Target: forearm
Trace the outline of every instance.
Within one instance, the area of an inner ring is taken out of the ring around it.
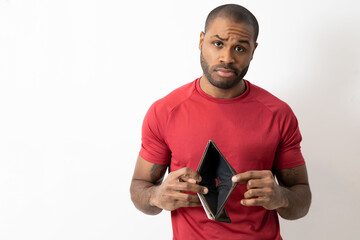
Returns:
[[[133,179],[130,188],[131,198],[136,208],[145,213],[145,214],[154,215],[158,214],[163,210],[159,208],[151,205],[150,203],[150,199],[152,194],[156,187],[158,187],[158,186],[151,183],[143,180]]]
[[[281,187],[284,200],[284,205],[286,206],[277,209],[277,211],[281,217],[285,219],[292,220],[298,219],[306,215],[309,209],[311,202],[311,193],[309,185],[305,184],[299,184],[293,186],[289,188],[283,187]]]

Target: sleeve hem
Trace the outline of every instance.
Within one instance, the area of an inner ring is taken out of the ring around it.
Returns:
[[[141,157],[145,160],[151,163],[156,164],[163,165],[167,165],[169,164],[169,160],[162,159],[162,160],[153,156],[152,155],[147,153],[145,150],[141,149],[139,153],[140,157]]]

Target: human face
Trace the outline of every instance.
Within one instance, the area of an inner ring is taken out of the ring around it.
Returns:
[[[247,72],[252,57],[257,45],[254,40],[254,32],[252,26],[242,23],[236,23],[226,18],[215,18],[206,33],[201,32],[199,47],[201,51],[201,64],[203,71],[203,77],[214,87],[218,89],[227,90],[237,88],[239,87],[241,81]]]

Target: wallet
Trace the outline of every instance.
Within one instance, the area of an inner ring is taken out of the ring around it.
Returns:
[[[219,222],[231,223],[230,218],[224,207],[228,199],[235,187],[236,187],[237,183],[232,182],[232,177],[237,174],[212,140],[209,140],[197,169],[197,172],[201,175],[202,180],[199,185],[207,187],[209,191],[205,194],[198,193],[199,198],[202,205],[209,219]]]

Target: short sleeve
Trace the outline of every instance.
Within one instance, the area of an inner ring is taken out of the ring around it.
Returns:
[[[160,164],[167,165],[170,159],[170,151],[165,141],[163,136],[164,128],[164,122],[166,122],[164,118],[164,114],[161,114],[156,108],[155,102],[149,109],[145,117],[143,122],[142,129],[141,147],[139,155],[144,159],[148,161],[156,164]]]
[[[286,107],[280,119],[279,125],[280,137],[281,139],[276,151],[274,166],[275,169],[283,169],[295,167],[305,164],[305,161],[302,155],[301,150],[300,144],[302,140],[302,136],[301,135],[296,117],[290,107],[286,105]]]

